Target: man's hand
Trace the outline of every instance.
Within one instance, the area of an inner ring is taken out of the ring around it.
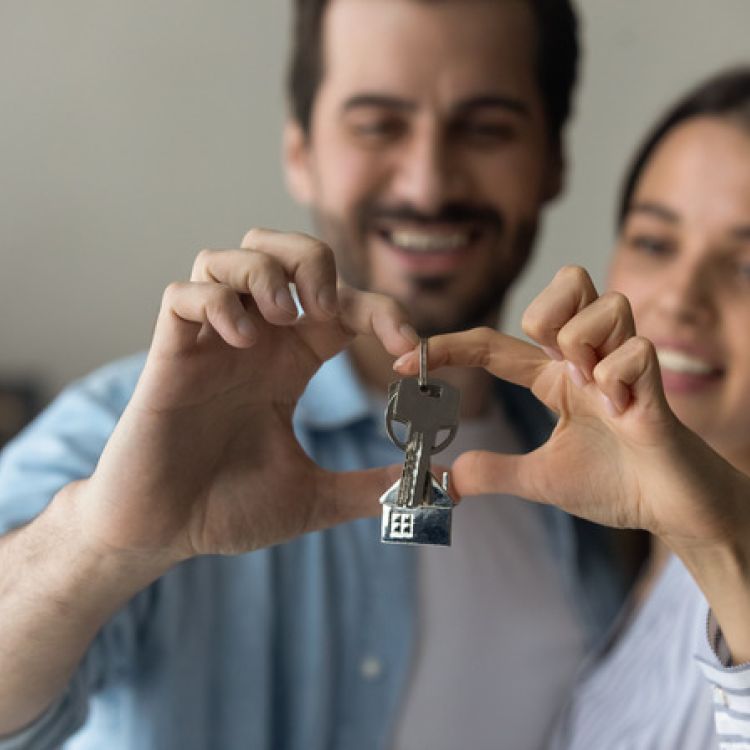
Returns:
[[[391,299],[338,287],[332,251],[311,237],[255,230],[246,235],[242,249],[200,253],[190,282],[170,285],[166,290],[146,364],[131,400],[110,439],[91,478],[65,486],[38,518],[0,540],[0,617],[4,633],[0,649],[0,735],[11,734],[37,717],[60,695],[96,632],[127,600],[177,562],[196,554],[242,552],[277,543],[308,531],[380,511],[377,498],[398,476],[398,467],[339,475],[321,470],[304,454],[292,431],[292,416],[297,401],[317,368],[358,334],[375,335],[391,355],[403,354],[418,342],[399,307]],[[288,289],[293,281],[306,315],[299,319]]]
[[[428,361],[432,369],[442,366],[481,366],[497,376],[527,387],[560,418],[548,442],[527,456],[513,456],[471,451],[458,458],[452,469],[452,481],[460,494],[509,493],[558,506],[571,513],[609,526],[647,529],[659,537],[682,558],[711,602],[732,648],[750,659],[750,639],[745,634],[750,617],[750,563],[747,541],[750,537],[750,479],[731,466],[677,419],[666,402],[654,346],[646,339],[637,336],[629,304],[622,295],[611,293],[599,297],[588,275],[581,268],[564,268],[526,311],[522,328],[540,347],[486,328],[431,338]],[[402,375],[417,372],[417,358],[415,350],[396,363]]]
[[[393,356],[409,351],[417,340],[398,304],[387,298],[338,286],[333,254],[325,245],[305,235],[251,230],[238,250],[202,251],[196,259],[190,282],[171,284],[165,292],[150,351],[140,381],[90,480],[77,488],[75,503],[82,515],[78,526],[97,544],[117,550],[154,553],[173,561],[203,553],[238,553],[280,542],[303,533],[380,511],[376,498],[398,476],[395,469],[339,474],[323,471],[304,454],[292,431],[292,416],[297,402],[311,377],[323,362],[343,349],[356,334],[375,335]],[[300,319],[288,288],[293,281],[305,315]]]

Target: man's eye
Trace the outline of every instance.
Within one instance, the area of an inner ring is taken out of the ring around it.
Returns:
[[[377,119],[375,120],[369,120],[357,121],[350,124],[350,130],[355,137],[368,141],[388,140],[399,136],[404,131],[404,125],[400,120],[394,119]]]
[[[467,139],[482,143],[491,144],[507,142],[515,137],[515,129],[509,123],[501,122],[471,122],[467,121],[457,123],[455,127],[456,132]]]
[[[750,284],[750,259],[737,259],[733,265],[733,270],[736,275],[743,283]]]

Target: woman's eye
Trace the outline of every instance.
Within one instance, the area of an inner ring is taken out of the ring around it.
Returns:
[[[668,253],[672,248],[671,243],[666,239],[649,235],[635,235],[630,238],[629,245],[637,251],[653,255],[660,255]]]

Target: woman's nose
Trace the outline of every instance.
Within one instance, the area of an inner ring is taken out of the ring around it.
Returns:
[[[700,323],[713,318],[716,310],[714,295],[714,282],[712,269],[705,264],[698,262],[689,262],[677,268],[672,268],[665,278],[665,282],[659,290],[657,303],[661,310],[682,322]]]

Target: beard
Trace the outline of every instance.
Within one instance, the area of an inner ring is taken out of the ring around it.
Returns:
[[[445,205],[437,214],[427,216],[408,206],[386,207],[366,203],[358,212],[352,224],[317,208],[312,211],[316,230],[334,252],[339,276],[350,286],[363,291],[376,292],[393,297],[405,308],[418,335],[424,337],[464,330],[483,325],[496,325],[508,290],[525,266],[530,257],[537,231],[537,216],[520,221],[510,231],[502,216],[493,208],[454,203]],[[409,292],[399,297],[373,283],[367,247],[367,239],[379,221],[405,221],[417,226],[441,223],[477,226],[489,237],[492,262],[470,289],[460,288],[460,276],[446,275],[423,276],[415,274],[407,277]]]

